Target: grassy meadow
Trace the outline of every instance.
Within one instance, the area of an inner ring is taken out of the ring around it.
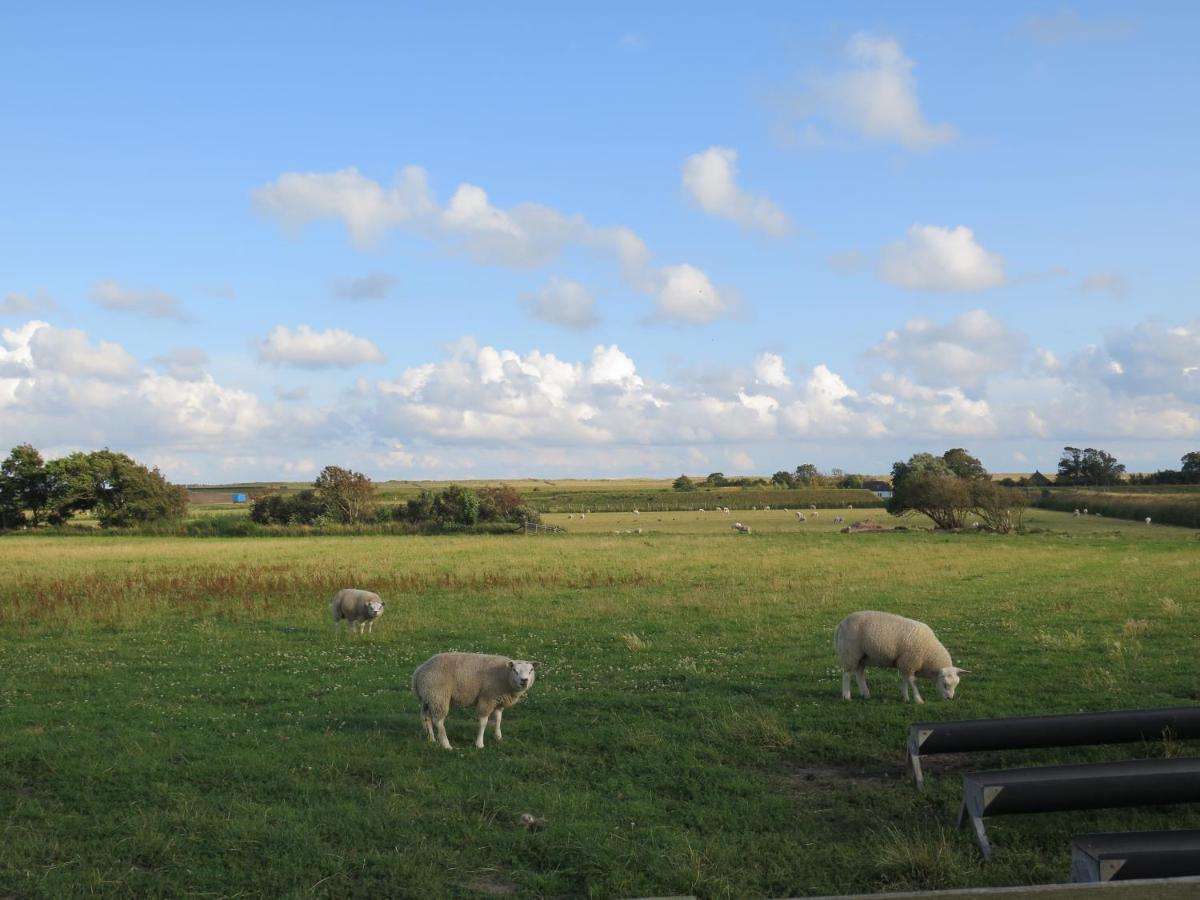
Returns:
[[[13,535],[0,538],[0,896],[248,897],[769,896],[1063,881],[1069,879],[1069,837],[1082,831],[1200,826],[1200,808],[1184,807],[999,818],[989,824],[996,855],[984,864],[969,832],[953,830],[963,768],[1196,753],[1197,747],[1172,743],[995,754],[927,763],[927,791],[917,794],[904,770],[903,740],[909,721],[1195,703],[1200,699],[1200,542],[1195,531],[1030,509],[1026,535],[938,534],[918,530],[842,536],[831,517],[885,518],[881,511],[826,511],[800,524],[790,512],[549,515],[567,535],[211,539]],[[927,690],[924,707],[902,705],[896,672],[871,670],[872,700],[843,703],[831,634],[841,616],[861,608],[884,608],[928,621],[969,674],[952,703]],[[456,648],[539,660],[542,674],[527,699],[504,716],[505,741],[474,750],[474,716],[458,711],[447,722],[453,754],[423,742],[408,676],[429,654]],[[378,591],[389,604],[370,637],[335,636],[327,616],[329,596],[349,584]],[[517,827],[523,812],[547,819],[542,831]],[[751,535],[734,534],[731,519],[752,525]]]

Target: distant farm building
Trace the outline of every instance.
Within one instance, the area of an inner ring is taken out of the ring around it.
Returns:
[[[872,492],[882,499],[889,499],[892,495],[892,485],[885,481],[879,480],[869,480],[864,483],[864,488]]]
[[[244,503],[248,502],[248,495],[245,493],[233,493],[231,496],[232,502],[237,503]]]

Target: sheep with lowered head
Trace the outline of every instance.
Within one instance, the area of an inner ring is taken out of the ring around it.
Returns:
[[[359,634],[373,629],[373,623],[384,612],[384,603],[377,594],[362,589],[342,589],[334,594],[331,604],[332,614],[335,627],[344,620],[352,630],[357,628]]]
[[[844,700],[850,700],[850,676],[854,674],[862,699],[870,696],[865,677],[866,665],[898,669],[902,676],[902,692],[904,700],[908,701],[910,687],[915,703],[923,703],[915,681],[917,675],[933,679],[944,699],[953,699],[960,674],[968,672],[953,665],[950,655],[927,624],[890,613],[875,611],[859,611],[849,615],[838,624],[835,634],[836,649],[843,671],[842,695]]]
[[[489,720],[493,721],[495,740],[502,740],[501,723],[503,710],[519,701],[536,679],[536,663],[513,659],[502,656],[471,653],[442,653],[432,657],[414,671],[411,683],[421,705],[422,726],[430,742],[435,742],[434,729],[437,733],[436,741],[447,750],[453,749],[446,735],[444,721],[451,707],[473,706],[477,712],[479,726],[475,747],[484,748],[484,733]]]

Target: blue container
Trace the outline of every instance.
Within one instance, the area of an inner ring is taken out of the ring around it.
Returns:
[[[248,502],[248,495],[245,493],[233,493],[232,496],[232,501],[235,503],[243,503]]]

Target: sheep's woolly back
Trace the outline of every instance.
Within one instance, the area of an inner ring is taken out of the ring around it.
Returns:
[[[412,687],[420,702],[435,716],[444,716],[450,707],[469,706],[491,710],[511,706],[519,700],[526,691],[513,688],[509,673],[510,658],[504,656],[467,653],[446,653],[433,656],[414,671],[412,678]]]
[[[950,654],[937,638],[929,626],[919,621],[880,611],[861,611],[849,615],[837,626],[835,640],[838,656],[846,670],[854,670],[864,658],[873,666],[904,668],[933,677],[942,669],[953,665]]]

